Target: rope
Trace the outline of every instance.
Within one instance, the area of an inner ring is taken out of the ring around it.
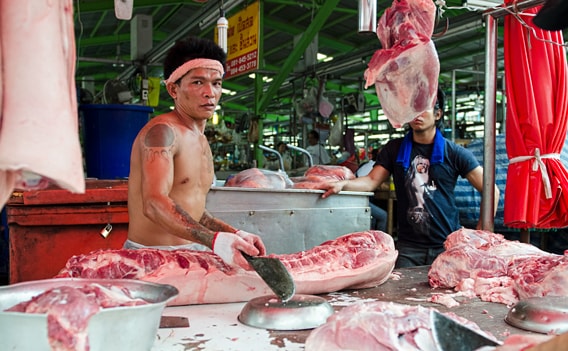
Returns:
[[[519,156],[512,158],[509,162],[510,164],[515,163],[533,160],[532,170],[536,172],[540,167],[541,174],[545,189],[545,194],[547,199],[552,198],[551,186],[546,167],[542,159],[549,158],[556,159],[560,160],[560,154],[555,153],[549,154],[540,155],[540,149],[536,148],[534,152],[534,156]]]

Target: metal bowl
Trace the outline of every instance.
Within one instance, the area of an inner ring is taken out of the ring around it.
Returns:
[[[284,303],[275,296],[263,296],[252,299],[245,305],[238,318],[241,323],[254,327],[266,329],[281,330],[299,330],[312,329],[317,327],[324,323],[331,314],[335,313],[332,307],[324,298],[316,296],[296,294],[288,301]]]
[[[505,319],[508,324],[523,329],[540,333],[547,334],[551,333],[556,334],[564,333],[568,331],[568,296],[547,296],[543,297],[537,297],[521,300],[510,309]]]
[[[109,308],[103,309],[91,317],[88,324],[88,336],[91,351],[126,350],[133,351],[150,350],[154,343],[162,312],[167,302],[178,295],[178,290],[173,286],[126,279],[99,279],[59,278],[26,282],[0,287],[0,350],[20,350],[47,351],[51,350],[48,339],[47,314],[36,314],[16,312],[6,312],[5,310],[21,302],[26,301],[50,289],[60,286],[80,287],[88,283],[97,283],[107,287],[122,287],[127,288],[133,298],[141,298],[150,303],[144,305]]]

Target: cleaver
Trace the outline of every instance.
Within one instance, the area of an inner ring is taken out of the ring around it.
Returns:
[[[433,337],[438,350],[445,351],[472,351],[485,346],[498,346],[502,343],[491,339],[480,333],[463,325],[444,315],[434,310],[431,310],[431,324]]]
[[[290,274],[280,260],[276,258],[260,257],[256,256],[254,257],[241,252],[243,256],[265,282],[276,295],[284,302],[286,302],[294,296],[295,292],[295,284]]]

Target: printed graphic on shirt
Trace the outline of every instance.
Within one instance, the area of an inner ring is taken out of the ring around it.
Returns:
[[[412,161],[409,169],[406,175],[405,184],[408,195],[409,205],[407,212],[407,220],[413,228],[414,232],[426,234],[429,232],[430,224],[430,216],[426,204],[426,199],[431,198],[436,190],[436,185],[430,180],[429,176],[430,160],[421,155],[417,155]]]

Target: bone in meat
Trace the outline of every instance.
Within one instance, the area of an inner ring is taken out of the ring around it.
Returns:
[[[127,278],[172,285],[179,289],[179,296],[168,305],[180,305],[210,303],[223,303],[247,301],[255,297],[274,294],[254,271],[247,271],[227,265],[216,255],[210,252],[183,250],[169,251],[152,249],[130,250],[120,249],[118,250],[102,250],[70,258],[57,277],[106,278],[116,279]],[[325,242],[309,250],[291,254],[280,255],[272,254],[268,257],[278,257],[290,272],[296,285],[296,292],[300,294],[317,294],[337,291],[348,288],[363,288],[376,286],[385,282],[392,272],[397,255],[392,237],[380,231],[366,231],[348,234]]]

